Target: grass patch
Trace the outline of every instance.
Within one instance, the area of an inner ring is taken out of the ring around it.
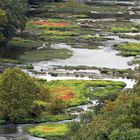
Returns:
[[[46,85],[50,90],[51,91],[65,101],[65,103],[69,106],[76,106],[81,104],[85,104],[88,102],[87,99],[89,97],[96,99],[99,99],[100,97],[105,98],[111,95],[112,94],[117,94],[121,93],[117,91],[119,91],[125,87],[125,83],[121,82],[110,81],[100,80],[91,81],[73,80],[64,80],[60,81],[51,81],[46,83]]]
[[[122,33],[133,32],[137,32],[139,30],[135,27],[112,27],[108,30],[111,32],[116,33]]]
[[[110,13],[114,13],[114,14],[118,12],[123,12],[127,10],[126,8],[121,7],[117,6],[113,7],[109,6],[102,6],[104,5],[100,6],[92,5],[92,9],[97,12],[105,14],[106,12],[106,14]]]
[[[41,116],[36,118],[26,118],[22,120],[17,121],[16,123],[20,123],[18,124],[23,123],[29,123],[33,124],[40,123],[52,122],[56,122],[66,120],[71,120],[76,118],[78,116],[76,115],[67,114],[63,113],[65,114],[52,115],[47,112],[42,112]],[[6,123],[6,121],[3,121],[3,123]],[[0,123],[1,125],[1,121]]]
[[[140,59],[138,60],[132,60],[134,61],[130,62],[130,65],[137,64],[139,64],[140,66]]]
[[[42,114],[42,122],[50,122],[50,121],[53,122],[61,121],[66,120],[71,120],[77,117],[77,115],[71,115],[65,114],[51,115],[46,115],[44,114],[46,113]],[[45,121],[43,121],[43,120],[44,120]]]
[[[10,46],[13,47],[17,47],[26,48],[33,49],[41,46],[42,45],[42,41],[37,40],[39,41],[32,40],[26,39],[25,39],[18,37],[14,37],[10,42]]]
[[[140,43],[128,43],[124,44],[116,45],[114,48],[117,50],[122,51],[118,54],[125,56],[135,56],[140,54]]]
[[[43,50],[35,50],[28,52],[27,51],[24,55],[20,56],[20,60],[24,62],[33,62],[42,61],[46,61],[54,59],[64,59],[68,58],[72,56],[72,51],[67,49],[45,49]]]
[[[122,34],[118,36],[121,38],[134,39],[139,40],[140,39],[140,35],[128,35]]]
[[[67,12],[70,13],[68,12],[75,14],[82,14],[89,13],[91,9],[91,7],[85,4],[77,2],[76,0],[69,0],[66,2],[62,2],[50,4],[49,2],[49,4],[45,4],[45,7],[43,3],[41,6],[41,9],[43,12],[52,11],[56,13],[63,13]]]
[[[0,125],[6,124],[6,121],[4,120],[0,120]]]
[[[4,63],[17,64],[21,64],[21,62],[22,61],[13,59],[7,58],[0,58],[0,63]]]
[[[57,138],[62,138],[66,135],[68,131],[68,127],[67,124],[45,124],[47,125],[43,124],[41,125],[37,125],[39,126],[32,127],[27,130],[29,134],[30,134],[37,137],[46,138],[54,138],[59,137]]]
[[[45,30],[44,33],[46,35],[60,36],[78,36],[80,34],[78,32],[68,31],[62,32],[64,31],[51,30],[49,31]]]

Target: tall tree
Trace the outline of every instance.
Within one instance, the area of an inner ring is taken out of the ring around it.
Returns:
[[[17,68],[13,68],[15,69],[8,69],[4,72],[0,78],[0,113],[2,114],[3,118],[7,120],[7,121],[14,122],[18,121],[20,118],[21,120],[23,119],[30,116],[30,111],[31,113],[34,103],[34,101],[36,98],[37,93],[39,93],[39,89],[38,85],[34,82],[35,81],[19,69]]]

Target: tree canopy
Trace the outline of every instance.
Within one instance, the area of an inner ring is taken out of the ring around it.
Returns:
[[[34,101],[38,92],[39,92],[39,88],[32,78],[31,78],[19,69],[17,68],[13,68],[15,69],[8,69],[1,75],[0,80],[0,113],[2,114],[3,118],[11,122],[14,122],[20,119],[27,117],[31,111],[32,110]]]
[[[114,101],[113,102],[109,101],[105,104],[100,112],[96,114],[97,113],[92,113],[89,120],[88,118],[87,120],[87,115],[83,115],[86,117],[84,119],[83,116],[81,120],[78,124],[78,122],[74,122],[70,125],[70,129],[69,136],[70,134],[70,139],[75,140],[102,140],[136,140],[140,139],[140,98],[139,89],[140,79],[139,79],[132,92],[125,92],[121,95]],[[76,128],[74,132],[73,129]]]
[[[25,0],[0,0],[0,47],[2,46],[6,46],[8,42],[8,40],[12,38],[14,34],[17,30],[23,30],[26,24],[26,18],[25,14],[27,9],[27,1]]]

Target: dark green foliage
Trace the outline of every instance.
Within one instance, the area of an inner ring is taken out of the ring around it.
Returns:
[[[140,139],[140,102],[139,85],[140,81],[139,79],[137,83],[135,86],[133,91],[129,92],[128,91],[119,96],[115,101],[109,101],[105,103],[105,104],[100,111],[96,112],[96,114],[93,113],[92,115],[88,112],[82,116],[81,121],[79,122],[74,123],[70,124],[69,129],[69,139],[72,140],[136,140]],[[75,132],[72,128],[76,128]],[[87,120],[86,122],[87,118],[89,118],[88,121]]]
[[[26,24],[26,20],[25,13],[27,9],[26,0],[0,0],[0,33],[1,31],[0,36],[0,43],[4,46],[6,46],[9,39],[11,39],[16,31],[18,30],[21,31],[23,30]]]

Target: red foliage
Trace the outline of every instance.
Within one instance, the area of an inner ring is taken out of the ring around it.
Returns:
[[[73,98],[74,98],[74,93],[70,90],[72,89],[66,88],[64,88],[60,87],[62,88],[53,89],[52,92],[57,94],[60,98],[60,99],[65,100],[69,100]]]
[[[54,128],[43,128],[43,130],[47,132],[48,131],[54,130]]]
[[[55,23],[50,23],[46,21],[41,21],[43,22],[32,22],[32,24],[39,25],[53,26],[57,26],[62,27],[69,26],[71,24],[67,22]]]
[[[67,92],[64,96],[60,96],[61,99],[65,100],[69,100],[73,98],[73,92]]]

